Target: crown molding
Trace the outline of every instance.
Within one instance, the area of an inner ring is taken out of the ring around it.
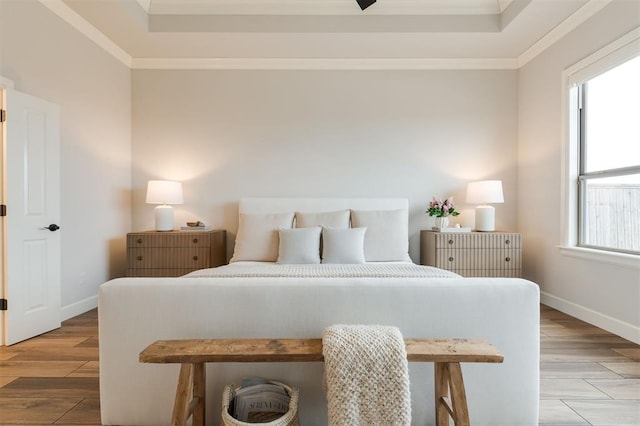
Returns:
[[[384,70],[443,70],[500,69],[518,69],[517,59],[505,58],[486,59],[482,58],[342,58],[134,58],[132,62],[132,69],[213,70],[233,69],[240,70]]]
[[[85,36],[114,57],[126,66],[131,68],[132,57],[94,26],[87,21],[81,16],[67,5],[61,0],[39,0],[42,5],[46,7]]]
[[[135,0],[151,15],[324,15],[363,15],[362,11],[354,1],[334,0],[312,1],[290,0],[190,0]],[[500,14],[514,0],[477,0],[470,2],[457,2],[449,0],[394,0],[368,8],[365,15],[479,15]]]
[[[39,0],[39,2],[76,29],[130,69],[258,69],[281,70],[424,70],[451,69],[519,69],[557,42],[581,24],[607,6],[613,0],[591,0],[516,58],[338,58],[134,58],[125,51],[61,0]],[[143,7],[150,5],[143,0],[138,0]]]
[[[554,28],[519,56],[517,60],[519,68],[523,66],[539,55],[597,13],[609,4],[613,0],[591,0]]]
[[[136,0],[137,2],[148,15],[150,13],[151,5],[152,0]]]
[[[14,81],[1,75],[0,76],[0,88],[3,88],[14,89]]]

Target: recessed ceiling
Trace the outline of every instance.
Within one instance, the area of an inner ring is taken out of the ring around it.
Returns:
[[[355,0],[137,0],[138,4],[149,14],[180,14],[215,15],[219,14],[228,15],[294,15],[317,14],[339,15],[350,14],[363,14]],[[502,13],[514,0],[380,0],[366,10],[366,14],[455,15],[497,14]]]
[[[603,8],[609,1],[595,0],[380,0],[362,12],[355,0],[63,0],[65,5],[91,24],[131,57],[135,64],[150,64],[154,61],[175,61],[276,60],[401,60],[409,61],[450,60],[515,60],[544,38],[588,9]]]

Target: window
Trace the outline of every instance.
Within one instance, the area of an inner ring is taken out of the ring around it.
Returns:
[[[576,178],[577,190],[577,245],[582,247],[636,254],[640,254],[640,55],[613,65],[611,60],[603,61],[602,70],[592,67],[591,74],[572,84],[569,106],[576,111],[570,111],[570,117],[574,118],[571,135],[576,141],[578,169]]]

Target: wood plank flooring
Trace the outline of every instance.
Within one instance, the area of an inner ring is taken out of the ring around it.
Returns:
[[[540,425],[599,425],[603,426],[626,425],[640,425],[640,347],[624,339],[545,306],[541,306],[540,403]]]
[[[64,322],[61,328],[26,341],[8,347],[0,346],[0,424],[5,425],[100,425],[99,394],[98,335],[98,321],[96,309]]]
[[[640,346],[545,306],[541,306],[541,366],[540,425],[562,426],[567,425],[640,425]],[[100,425],[97,311],[93,310],[64,322],[62,328],[9,347],[0,347],[0,425]]]

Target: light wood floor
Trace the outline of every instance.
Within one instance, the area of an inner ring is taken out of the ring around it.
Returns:
[[[542,305],[541,310],[541,368],[540,425],[640,425],[640,346]],[[35,425],[100,425],[99,406],[97,311],[93,310],[63,323],[60,329],[10,347],[0,347],[0,425],[30,424]]]

